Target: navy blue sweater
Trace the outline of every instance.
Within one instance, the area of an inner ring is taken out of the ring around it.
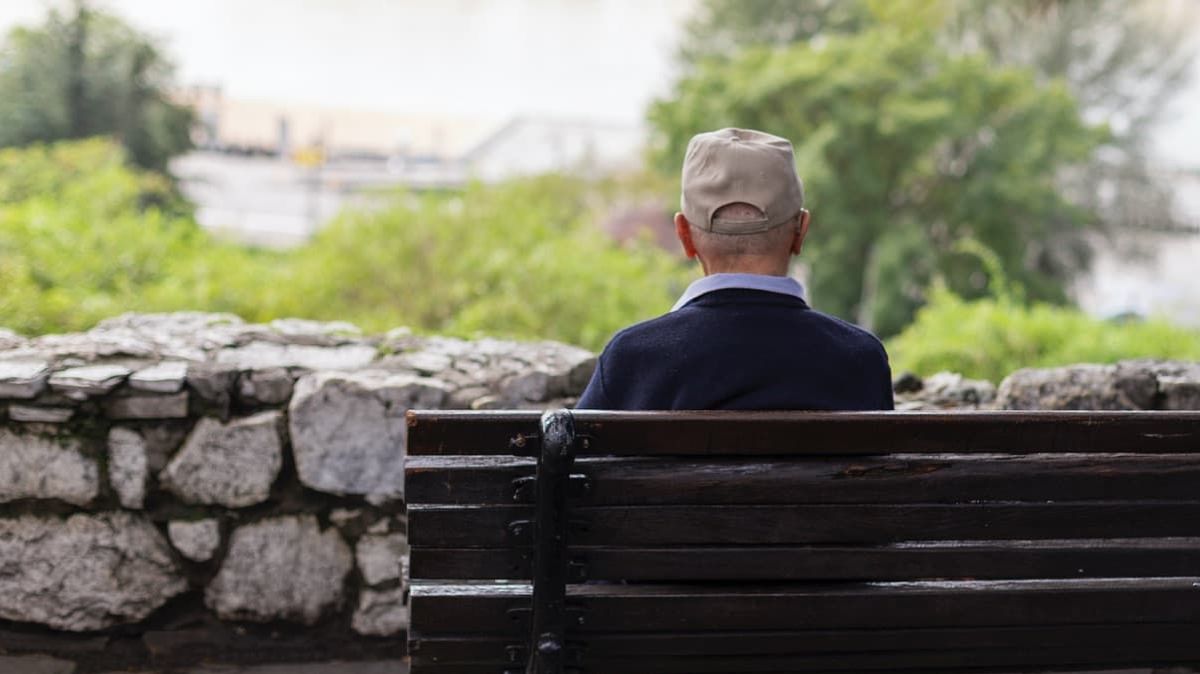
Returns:
[[[893,410],[892,384],[887,355],[880,341],[863,329],[809,308],[803,300],[784,294],[748,289],[723,289],[702,295],[678,310],[632,326],[616,334],[604,350],[590,382],[576,406],[582,409],[639,410]]]

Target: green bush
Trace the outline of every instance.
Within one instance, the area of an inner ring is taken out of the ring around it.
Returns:
[[[86,329],[101,319],[126,311],[208,310],[233,312],[256,322],[285,316],[350,320],[373,332],[405,324],[424,332],[557,339],[596,349],[618,328],[665,311],[696,272],[648,243],[619,247],[591,225],[598,208],[630,187],[554,176],[521,180],[497,186],[472,185],[459,194],[398,194],[384,209],[344,213],[304,247],[285,253],[255,250],[218,241],[199,228],[163,178],[128,168],[122,149],[108,141],[92,140],[0,152],[0,325],[29,334]],[[1157,321],[1118,324],[1092,319],[1077,311],[1043,304],[1025,305],[1018,292],[1007,288],[996,257],[976,243],[956,246],[956,254],[977,256],[993,280],[992,299],[968,301],[937,285],[913,324],[888,343],[895,369],[928,374],[944,368],[996,381],[1016,368],[1147,356],[1200,359],[1200,334]]]
[[[1084,362],[1108,363],[1123,359],[1145,357],[1200,360],[1200,331],[1190,331],[1160,320],[1140,322],[1116,322],[1094,319],[1077,310],[1040,303],[1025,305],[1010,296],[967,301],[939,285],[931,291],[929,303],[918,311],[915,321],[887,344],[895,372],[909,371],[925,375],[944,370],[997,382],[1012,371],[1024,367],[1045,367]]]
[[[461,194],[397,194],[383,210],[344,213],[305,247],[286,253],[253,250],[217,241],[199,228],[162,177],[130,169],[120,148],[109,141],[92,140],[0,152],[0,325],[29,334],[85,329],[100,319],[126,311],[208,310],[233,312],[253,321],[287,316],[351,320],[374,332],[405,324],[419,330],[464,335],[487,334],[527,338],[554,338],[598,349],[619,327],[664,312],[694,274],[676,258],[647,244],[618,247],[591,224],[599,205],[612,196],[614,186],[558,177],[527,179],[496,186],[473,185]]]
[[[0,152],[0,324],[23,332],[34,333],[85,328],[104,317],[135,308],[148,308],[148,293],[170,280],[195,257],[207,240],[161,176],[127,169],[124,152],[110,141],[92,140]]]
[[[288,293],[278,298],[277,313],[351,320],[372,331],[403,324],[437,332],[462,335],[485,334],[556,339],[598,349],[617,328],[665,312],[694,275],[678,259],[644,242],[625,247],[616,246],[592,224],[604,187],[561,176],[546,176],[495,186],[471,185],[460,195],[408,195],[384,211],[345,213],[296,254],[288,267]]]

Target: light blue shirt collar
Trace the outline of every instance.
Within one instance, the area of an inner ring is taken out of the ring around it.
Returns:
[[[720,290],[731,289],[747,289],[778,293],[804,299],[804,286],[794,279],[789,277],[743,273],[719,273],[706,276],[691,283],[670,311],[676,311],[695,299],[705,294]]]

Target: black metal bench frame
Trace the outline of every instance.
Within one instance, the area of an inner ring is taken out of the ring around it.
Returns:
[[[527,646],[528,658],[527,674],[561,674],[564,670],[564,657],[567,651],[566,632],[567,619],[566,590],[569,559],[567,548],[569,529],[569,515],[567,495],[577,439],[572,416],[568,411],[546,413],[542,418],[541,448],[536,474],[535,517],[532,528],[534,542],[532,612],[531,620],[532,630]]]

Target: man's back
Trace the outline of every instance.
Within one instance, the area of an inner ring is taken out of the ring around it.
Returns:
[[[596,371],[577,405],[582,408],[637,410],[884,410],[894,408],[887,355],[879,341],[864,330],[810,309],[803,299],[803,288],[788,275],[791,257],[800,254],[811,221],[789,140],[759,131],[729,128],[693,136],[685,154],[681,179],[681,211],[674,215],[675,232],[687,256],[698,261],[705,275],[691,284],[669,314],[620,331],[602,353]]]
[[[751,289],[731,288],[705,293],[669,314],[623,329],[606,347],[593,378],[579,403],[580,408],[642,410],[690,409],[793,410],[876,410],[893,408],[891,381],[886,353],[877,339],[866,331],[809,308],[803,300],[790,295]]]

